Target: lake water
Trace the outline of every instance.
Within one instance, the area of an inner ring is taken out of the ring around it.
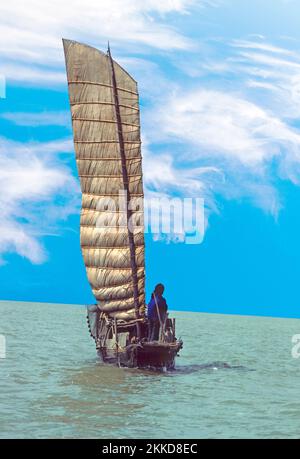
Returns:
[[[28,303],[0,302],[0,333],[6,337],[6,359],[0,359],[0,438],[9,438],[296,438],[300,436],[300,359],[291,358],[292,336],[300,333],[300,320],[232,316],[179,312],[173,314],[177,321],[177,335],[184,339],[184,347],[177,361],[177,370],[171,373],[157,373],[104,366],[97,359],[94,344],[87,331],[85,308],[77,306]]]

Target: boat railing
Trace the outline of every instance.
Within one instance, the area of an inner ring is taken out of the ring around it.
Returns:
[[[159,336],[159,342],[167,343],[174,342],[176,341],[175,328],[175,319],[173,318],[169,318],[167,313],[163,322],[161,322]]]

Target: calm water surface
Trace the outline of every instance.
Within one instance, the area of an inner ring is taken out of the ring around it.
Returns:
[[[0,302],[0,333],[6,336],[7,359],[0,359],[0,437],[5,438],[232,438],[296,438],[300,436],[300,361],[291,357],[291,336],[300,333],[300,320],[229,316],[178,312],[174,314],[177,320],[177,335],[184,339],[184,347],[177,361],[177,371],[170,373],[157,373],[104,366],[97,360],[94,344],[87,332],[85,309],[80,306]],[[228,363],[232,368],[226,368],[223,363]]]

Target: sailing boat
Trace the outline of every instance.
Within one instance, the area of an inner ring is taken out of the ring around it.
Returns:
[[[95,341],[97,350],[104,362],[115,363],[121,366],[137,367],[174,368],[175,358],[183,344],[175,336],[175,321],[168,318],[161,325],[160,340],[151,342],[147,341],[148,331],[145,302],[144,226],[142,168],[139,105],[137,83],[111,56],[109,47],[106,54],[94,48],[77,42],[63,39],[76,159],[82,194],[82,207],[80,225],[80,242],[88,279],[98,304],[88,306],[88,322],[91,334]]]

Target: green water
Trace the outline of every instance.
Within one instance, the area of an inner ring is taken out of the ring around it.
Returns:
[[[6,335],[7,359],[0,359],[0,438],[207,438],[297,438],[300,434],[300,407],[299,392],[300,361],[291,357],[291,336],[300,333],[300,320],[213,315],[196,313],[176,313],[178,334],[184,339],[184,348],[177,360],[177,370],[173,373],[155,373],[104,366],[97,360],[93,342],[88,335],[84,308],[77,306],[0,302],[0,334]],[[223,368],[224,361],[232,368]]]

